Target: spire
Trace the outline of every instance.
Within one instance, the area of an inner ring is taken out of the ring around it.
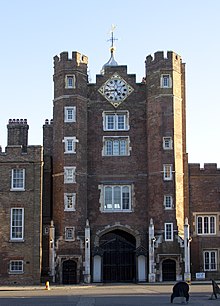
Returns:
[[[105,67],[108,66],[118,66],[118,64],[114,58],[115,47],[114,46],[114,41],[117,40],[114,36],[114,31],[116,27],[117,26],[113,25],[112,26],[110,31],[111,37],[108,41],[112,42],[111,43],[110,51],[111,55],[110,58],[107,63],[104,64],[102,68],[101,73],[104,74]]]

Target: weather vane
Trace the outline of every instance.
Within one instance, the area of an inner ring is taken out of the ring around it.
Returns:
[[[111,36],[111,38],[107,41],[111,41],[111,51],[114,51],[115,50],[114,45],[114,41],[119,40],[115,38],[114,35],[114,31],[116,28],[116,26],[112,24],[110,32]]]

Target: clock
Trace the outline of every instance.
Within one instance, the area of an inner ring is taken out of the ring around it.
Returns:
[[[116,107],[129,96],[133,89],[123,78],[118,75],[120,74],[114,73],[111,78],[106,81],[99,89],[99,92],[115,107]]]

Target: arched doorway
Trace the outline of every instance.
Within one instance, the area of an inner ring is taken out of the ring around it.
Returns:
[[[71,260],[67,260],[63,262],[62,277],[63,275],[62,283],[65,284],[76,284],[77,282],[77,263],[75,261]]]
[[[163,281],[176,281],[176,261],[171,259],[167,259],[163,261],[162,266],[162,275]]]
[[[124,231],[118,229],[105,234],[100,238],[100,247],[103,251],[103,282],[135,282],[135,257],[136,241],[134,237],[130,234]]]

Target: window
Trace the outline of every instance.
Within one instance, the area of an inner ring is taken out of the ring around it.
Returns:
[[[21,260],[11,260],[9,266],[9,270],[10,274],[16,274],[23,273],[23,261]]]
[[[12,177],[11,186],[11,190],[24,190],[25,186],[25,169],[21,169],[17,168],[18,169],[12,169]]]
[[[165,223],[165,241],[173,241],[173,223]]]
[[[173,207],[173,199],[171,195],[164,195],[164,205],[165,209],[172,209]]]
[[[172,83],[171,76],[168,74],[162,74],[161,77],[161,88],[170,88],[172,87]]]
[[[77,137],[64,137],[65,148],[65,152],[63,153],[76,153],[76,142],[77,142],[79,141],[75,138]]]
[[[107,131],[120,130],[120,131],[129,129],[128,122],[128,112],[123,112],[111,113],[105,112],[103,118],[104,119],[103,124],[104,130]]]
[[[74,193],[65,193],[64,196],[64,210],[67,211],[75,211],[75,204],[76,194]]]
[[[128,156],[129,154],[129,146],[128,148],[129,141],[129,137],[104,137],[103,139],[104,143],[104,147],[103,152],[104,152],[104,156]]]
[[[172,165],[170,164],[165,164],[163,167],[163,179],[166,180],[172,180]]]
[[[11,228],[10,239],[18,241],[19,240],[23,240],[24,228],[24,209],[22,208],[12,208],[11,211]]]
[[[76,107],[68,107],[70,106],[64,108],[64,122],[76,122]]]
[[[64,183],[66,184],[73,183],[77,182],[75,180],[75,173],[76,167],[64,167]]]
[[[75,75],[66,75],[65,80],[65,88],[75,88]]]
[[[166,150],[171,150],[172,148],[172,137],[163,137],[163,149]]]
[[[44,226],[44,232],[43,230],[44,235],[49,235],[50,230],[49,226]]]
[[[113,186],[104,186],[104,211],[130,211],[131,209],[131,186],[127,185],[115,185]]]
[[[65,227],[65,240],[70,241],[74,240],[74,227]]]
[[[216,271],[217,269],[217,251],[213,250],[208,250],[210,251],[205,251],[203,252],[204,262],[204,271]]]
[[[197,234],[200,235],[205,235],[216,234],[216,216],[197,216]]]

